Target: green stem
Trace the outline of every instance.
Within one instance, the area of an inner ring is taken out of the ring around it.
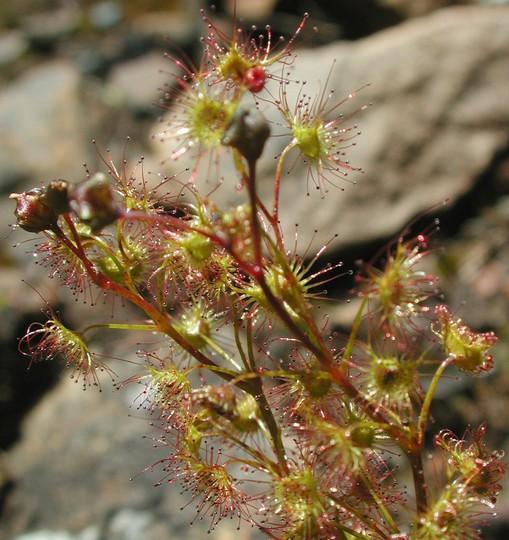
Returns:
[[[362,300],[358,310],[350,333],[348,342],[345,348],[343,355],[343,359],[342,370],[346,373],[347,368],[360,327],[364,313],[364,309],[367,303],[367,296],[363,296]]]
[[[225,360],[231,364],[236,369],[240,372],[241,368],[240,366],[231,355],[230,355],[206,335],[200,334],[200,338],[213,350]]]
[[[253,350],[252,329],[252,325],[248,323],[247,332],[248,356],[252,368],[252,372],[259,377],[254,379],[252,384],[257,388],[257,392],[254,396],[259,408],[260,413],[272,439],[274,451],[278,458],[281,469],[287,474],[289,470],[286,454],[282,438],[281,430],[273,414],[272,410],[264,392],[263,385],[260,378],[260,373],[257,372],[255,355]]]
[[[450,356],[440,364],[433,377],[426,393],[426,395],[422,405],[417,427],[416,447],[420,449],[424,443],[424,438],[426,426],[429,415],[432,400],[433,400],[437,385],[445,369],[451,364],[454,359]]]
[[[234,306],[230,306],[234,315],[233,326],[234,324],[234,337],[237,350],[242,361],[243,365],[245,371],[254,370],[254,367],[249,365],[248,358],[245,352],[241,341],[240,330],[240,323],[239,325],[240,318]],[[248,331],[250,327],[248,324]]]
[[[286,146],[279,157],[276,169],[275,176],[274,190],[273,213],[273,219],[276,224],[279,220],[279,207],[280,189],[282,170],[283,164],[288,153],[291,150],[298,145],[295,143],[291,143]]]
[[[364,510],[358,509],[350,505],[344,501],[331,497],[336,503],[357,518],[361,522],[371,529],[371,531],[379,535],[377,538],[386,538],[387,536],[385,532],[378,526],[374,519],[364,513]],[[350,535],[353,531],[345,527],[344,531],[346,530]],[[366,535],[360,535],[359,538],[366,538]]]
[[[148,331],[153,332],[157,330],[154,324],[135,324],[109,323],[102,324],[97,324],[88,326],[82,330],[81,330],[80,334],[84,334],[87,332],[98,329],[108,329],[129,330],[133,330]]]

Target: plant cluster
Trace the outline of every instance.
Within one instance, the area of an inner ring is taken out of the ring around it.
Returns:
[[[108,172],[91,172],[78,184],[59,179],[15,195],[17,226],[43,237],[33,251],[68,288],[93,302],[95,294],[107,293],[135,306],[141,314],[140,321],[97,324],[77,331],[67,328],[51,308],[46,323],[31,324],[19,347],[34,360],[62,357],[85,387],[99,384],[99,372],[112,370],[89,345],[89,334],[99,331],[143,331],[161,337],[157,346],[137,351],[143,371],[118,385],[139,383],[138,405],[148,410],[161,431],[157,441],[167,448],[161,483],[179,481],[196,505],[198,516],[209,520],[211,531],[226,516],[253,525],[274,539],[478,539],[479,518],[493,510],[503,474],[502,453],[486,450],[484,425],[459,437],[444,429],[434,439],[435,450],[444,456],[441,476],[432,482],[423,464],[430,407],[438,382],[449,365],[474,376],[492,369],[493,332],[475,333],[443,304],[437,290],[437,279],[422,269],[421,261],[430,253],[428,234],[400,236],[388,249],[382,264],[362,265],[356,278],[358,310],[347,336],[335,330],[329,322],[318,324],[315,309],[325,295],[323,284],[333,278],[338,265],[315,269],[323,248],[310,261],[286,246],[280,225],[279,196],[290,176],[281,181],[293,155],[301,157],[308,167],[308,186],[315,185],[322,194],[354,169],[343,156],[356,132],[356,126],[346,126],[331,92],[311,98],[302,91],[293,105],[287,95],[287,65],[298,60],[293,51],[306,16],[291,41],[273,44],[270,29],[260,38],[254,29],[247,34],[235,24],[230,38],[204,15],[207,26],[202,60],[196,69],[178,62],[183,74],[176,78],[178,92],[165,97],[172,102],[170,124],[163,137],[176,143],[172,158],[195,151],[196,163],[188,182],[165,176],[158,187],[148,185],[141,166],[128,173],[125,160],[118,169],[109,155],[103,160]],[[228,179],[229,187],[240,181],[246,201],[236,207],[221,208],[211,195],[202,196],[193,181],[207,154],[217,160],[222,153],[236,165],[237,180]],[[257,106],[260,100],[275,108],[288,134],[288,144],[276,159],[272,201],[262,201],[257,192],[257,164],[272,130]],[[405,487],[399,471],[408,463],[414,487]]]

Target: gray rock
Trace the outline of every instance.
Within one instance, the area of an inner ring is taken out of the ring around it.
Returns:
[[[92,147],[89,132],[92,113],[86,110],[81,89],[81,77],[73,65],[64,61],[52,61],[29,69],[0,91],[0,194],[0,229],[2,233],[0,244],[6,260],[13,258],[28,260],[24,255],[25,249],[12,250],[4,247],[9,224],[14,223],[14,201],[8,199],[9,193],[40,186],[42,182],[61,177],[74,181],[79,180],[84,176],[83,162],[90,159]],[[8,238],[10,244],[22,238],[17,236]]]
[[[123,7],[120,2],[118,2],[111,0],[105,0],[92,5],[88,11],[88,17],[91,25],[96,29],[106,31],[112,28],[121,21],[124,13]]]
[[[456,237],[447,240],[439,256],[439,267],[442,271],[441,284],[452,306],[458,306],[460,315],[468,318],[468,322],[475,328],[496,328],[500,337],[508,333],[509,309],[509,196],[499,198],[496,204],[487,208],[477,217],[467,222]]]
[[[0,66],[5,66],[18,59],[28,49],[28,42],[22,32],[18,30],[11,30],[9,31],[0,33]]]
[[[72,3],[70,3],[63,7],[49,11],[34,11],[24,15],[21,19],[22,25],[28,37],[32,40],[46,44],[50,43],[67,35],[76,30],[82,21],[82,14],[80,9]]]
[[[15,537],[15,540],[77,540],[75,536],[71,534],[64,531],[59,531],[41,530],[33,532],[19,535]]]
[[[132,111],[146,110],[151,108],[153,104],[161,97],[161,88],[170,81],[169,72],[176,70],[174,64],[164,57],[162,52],[154,51],[130,61],[117,64],[111,71],[108,81],[108,94],[117,96],[117,105],[127,105]]]
[[[133,11],[133,15],[131,23],[133,30],[148,38],[167,39],[170,44],[179,47],[194,42],[202,29],[199,11],[203,4],[202,0],[187,0],[184,2],[173,3],[170,8],[167,4],[162,8],[162,4],[157,8],[147,10],[145,5],[139,5],[131,4]]]
[[[277,0],[258,0],[256,3],[249,0],[237,0],[236,2],[229,0],[226,4],[229,12],[232,13],[235,9],[238,17],[242,17],[251,21],[260,21],[264,23],[274,10],[276,1]]]
[[[0,179],[0,186],[4,189],[7,182],[21,178],[30,178],[32,187],[38,185],[40,181],[62,176],[83,175],[82,162],[86,160],[90,145],[87,139],[88,125],[87,117],[80,92],[80,76],[76,69],[69,63],[62,61],[53,61],[30,69],[0,92]]]

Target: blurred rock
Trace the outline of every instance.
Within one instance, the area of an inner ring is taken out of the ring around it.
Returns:
[[[168,4],[155,6],[153,10],[147,10],[145,5],[140,9],[133,3],[129,4],[133,12],[131,15],[131,26],[137,32],[146,37],[162,40],[166,38],[172,46],[182,47],[195,42],[203,28],[200,13],[200,9],[204,4],[199,0],[187,0],[184,2],[179,2],[174,5],[172,9],[169,9]]]
[[[507,4],[508,0],[378,0],[378,3],[393,9],[405,17],[419,16],[432,11],[449,6],[460,5],[478,4],[481,5],[500,5]]]
[[[80,75],[72,65],[64,61],[53,61],[31,68],[0,92],[0,123],[2,127],[0,134],[0,189],[3,191],[7,185],[22,178],[30,178],[32,186],[38,185],[40,181],[62,176],[73,177],[83,175],[82,163],[89,154],[90,144],[87,138],[88,128],[87,113],[83,105],[80,84]]]
[[[82,20],[82,13],[75,3],[70,2],[61,7],[48,11],[41,11],[29,12],[22,17],[22,26],[28,37],[32,41],[36,43],[36,45],[45,47],[58,40],[68,35],[77,29]]]
[[[339,0],[310,3],[309,0],[279,0],[277,6],[279,10],[301,16],[304,12],[309,12],[311,25],[317,25],[320,32],[316,39],[319,40],[322,28],[329,27],[327,31],[328,35],[332,29],[329,25],[336,25],[340,30],[339,38],[353,40],[360,39],[384,29],[400,23],[403,19],[400,13],[380,0],[357,0],[353,2],[349,0]]]
[[[464,4],[472,3],[467,0],[460,2],[451,2],[451,0],[378,0],[378,4],[385,6],[394,10],[404,17],[410,17],[423,15],[423,14],[458,3]]]
[[[25,38],[25,36],[21,31],[15,30],[0,33],[0,66],[4,66],[15,61],[25,53],[28,47],[28,42]]]
[[[500,335],[509,335],[509,196],[499,198],[496,204],[487,208],[477,217],[466,222],[457,237],[446,242],[439,258],[439,269],[442,276],[441,284],[447,295],[448,300],[455,306],[463,306],[459,311],[468,318],[468,323],[479,329],[497,328]]]
[[[88,11],[88,19],[93,28],[105,31],[105,30],[109,30],[121,22],[124,13],[123,7],[121,3],[113,0],[107,0],[95,3],[91,5]]]
[[[170,72],[175,69],[174,63],[164,58],[163,53],[154,51],[133,60],[117,64],[111,71],[108,81],[109,90],[108,95],[117,95],[117,106],[128,106],[133,112],[148,111],[161,96],[161,88],[170,81]]]
[[[252,21],[266,21],[270,16],[274,10],[276,4],[276,0],[258,0],[254,2],[251,0],[229,0],[225,3],[230,14],[236,12],[237,16]]]

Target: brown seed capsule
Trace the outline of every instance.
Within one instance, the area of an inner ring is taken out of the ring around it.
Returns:
[[[257,108],[244,105],[240,105],[235,112],[229,124],[226,128],[222,140],[224,145],[236,148],[248,162],[255,162],[261,155],[266,141],[270,135],[270,126],[265,118]]]
[[[36,233],[49,229],[57,223],[58,215],[54,210],[46,205],[44,200],[45,194],[45,189],[41,188],[35,188],[26,192],[18,193],[12,193],[9,198],[17,200],[17,205],[14,213],[16,217],[18,225],[26,231]]]
[[[43,196],[43,201],[45,205],[52,209],[58,214],[62,214],[70,212],[69,197],[69,183],[61,178],[56,180],[52,180],[47,187]]]
[[[102,228],[115,222],[121,216],[121,209],[115,201],[108,179],[103,173],[97,173],[88,179],[76,185],[71,194],[70,199],[70,207],[76,214],[80,220],[89,225],[94,233],[99,232]]]

